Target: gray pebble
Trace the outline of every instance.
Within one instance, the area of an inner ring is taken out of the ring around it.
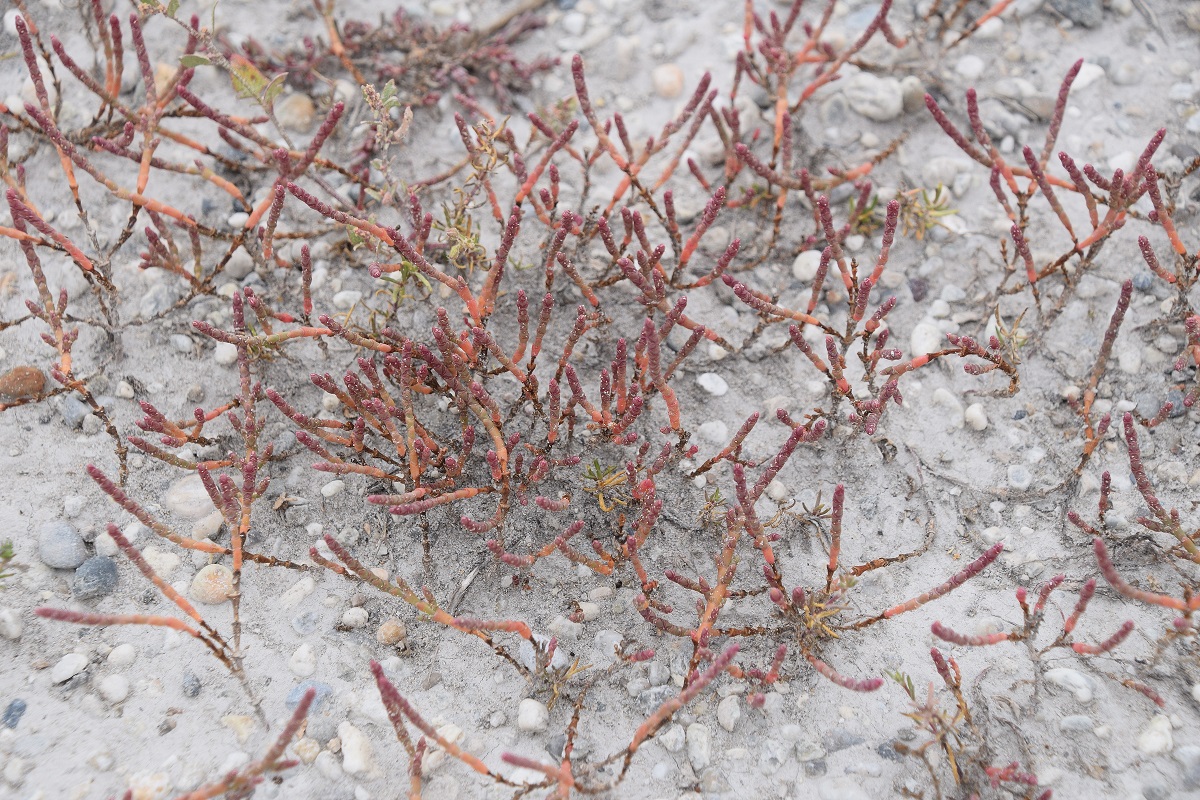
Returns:
[[[187,354],[193,352],[193,343],[190,337],[183,334],[174,334],[170,336],[170,342],[173,348],[179,352]]]
[[[77,568],[72,586],[72,592],[77,600],[91,600],[106,596],[115,589],[118,579],[118,573],[116,564],[112,559],[102,555],[97,555],[86,560]]]
[[[1014,489],[1018,491],[1026,491],[1031,485],[1033,480],[1033,476],[1030,470],[1023,465],[1019,464],[1010,465],[1007,472],[1009,485]]]
[[[1098,27],[1102,21],[1102,11],[1101,0],[1050,0],[1051,7],[1074,23],[1089,28]]]
[[[26,702],[18,698],[11,701],[4,711],[3,715],[0,719],[5,727],[15,729],[27,708]]]
[[[175,301],[175,296],[171,289],[165,284],[155,284],[142,295],[138,305],[139,314],[142,318],[147,319],[162,313],[171,308]]]
[[[824,748],[827,753],[833,753],[865,742],[864,738],[843,729],[835,728],[829,731],[823,736],[822,741]]]
[[[307,636],[315,632],[321,621],[321,614],[316,611],[308,611],[294,618],[291,622],[292,627],[297,633],[303,636]]]
[[[675,696],[678,692],[673,686],[669,685],[651,687],[641,692],[637,696],[638,703],[643,712],[647,714],[655,712],[667,699]]]
[[[66,521],[56,520],[44,524],[39,531],[39,556],[43,563],[52,568],[65,569],[73,569],[80,566],[88,557],[87,551],[77,530]]]
[[[317,690],[310,708],[310,713],[314,712],[322,706],[333,692],[333,687],[325,683],[312,680],[305,680],[294,687],[288,694],[285,700],[285,704],[289,710],[295,710],[299,705],[306,691],[311,688]]]
[[[61,415],[68,428],[75,429],[79,428],[82,424],[85,417],[91,412],[91,408],[73,395],[67,395],[61,401],[58,407]]]
[[[202,686],[200,679],[195,674],[190,671],[185,671],[182,683],[182,688],[184,695],[190,698],[195,698],[200,694]]]
[[[337,736],[337,730],[338,722],[330,716],[324,715],[310,715],[306,729],[306,736],[314,739],[324,745],[331,739]]]

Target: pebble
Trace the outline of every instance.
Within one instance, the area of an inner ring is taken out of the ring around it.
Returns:
[[[404,623],[394,618],[386,621],[380,625],[376,632],[376,640],[381,644],[391,646],[396,645],[405,640],[407,635],[406,627]]]
[[[281,595],[279,599],[279,605],[285,609],[291,609],[297,605],[315,590],[315,582],[313,578],[306,576],[300,579]]]
[[[1148,754],[1157,754],[1170,752],[1173,748],[1172,725],[1169,717],[1160,713],[1154,717],[1138,736],[1136,746],[1139,751]]]
[[[295,743],[291,748],[301,762],[307,765],[313,763],[321,752],[321,744],[313,738],[305,737]]]
[[[563,16],[561,23],[565,31],[572,36],[579,36],[583,34],[587,26],[587,16],[579,12],[572,12]]]
[[[598,618],[601,613],[601,608],[599,604],[586,601],[582,601],[578,603],[578,607],[585,621],[591,621]]]
[[[343,613],[341,620],[341,627],[348,629],[354,629],[364,627],[368,622],[368,612],[363,608],[350,608]]]
[[[194,344],[191,338],[183,334],[174,334],[169,337],[170,345],[177,351],[181,353],[188,354],[192,352],[194,348]]]
[[[570,640],[577,639],[582,632],[583,628],[581,624],[572,621],[561,615],[559,615],[547,626],[549,631],[553,634],[560,640]]]
[[[304,695],[310,688],[315,690],[314,698],[310,708],[310,715],[320,708],[332,694],[334,688],[328,684],[319,681],[305,680],[294,687],[285,698],[285,705],[290,710],[295,710],[299,705]]]
[[[97,555],[84,561],[76,570],[72,587],[73,596],[78,600],[91,600],[106,596],[114,590],[117,584],[118,576],[116,563],[111,559],[103,555]]]
[[[115,647],[109,654],[107,658],[107,663],[115,669],[121,669],[129,666],[136,660],[137,654],[136,648],[131,644],[125,643]]]
[[[339,479],[330,481],[322,486],[320,491],[323,497],[327,498],[331,498],[342,492],[345,487],[345,482]]]
[[[105,677],[99,684],[98,689],[101,696],[112,705],[117,705],[123,702],[130,694],[130,684],[127,678],[119,674],[114,674]]]
[[[87,501],[83,496],[77,495],[67,495],[63,500],[64,516],[70,519],[77,518],[80,514]]]
[[[38,369],[31,366],[17,366],[0,375],[0,401],[8,402],[40,396],[45,386],[45,375]]]
[[[189,520],[197,520],[213,512],[215,507],[198,474],[193,474],[176,481],[168,490],[164,499],[165,506],[171,511]]]
[[[654,90],[658,96],[667,99],[673,99],[678,97],[682,94],[684,83],[684,75],[682,69],[674,63],[670,63],[657,66],[653,69],[651,77]]]
[[[233,589],[233,573],[228,567],[218,564],[211,564],[198,571],[191,583],[191,595],[198,603],[213,605],[221,604],[227,601]]]
[[[960,429],[964,426],[965,415],[961,403],[953,393],[944,388],[939,388],[933,393],[932,401],[935,405],[945,409],[947,413],[945,420],[951,428]]]
[[[0,720],[5,727],[11,729],[15,729],[19,723],[27,708],[26,702],[18,698],[11,701],[6,708]]]
[[[533,732],[547,730],[549,719],[549,713],[545,705],[533,698],[524,698],[519,705],[517,725],[519,730]]]
[[[1009,466],[1007,472],[1008,484],[1014,489],[1018,491],[1025,491],[1031,486],[1033,479],[1032,472],[1025,465],[1015,464]]]
[[[305,95],[297,93],[289,95],[275,103],[274,110],[276,118],[282,127],[298,133],[307,133],[312,129],[316,115],[316,108],[312,99]]]
[[[981,403],[974,403],[967,407],[964,414],[964,419],[967,425],[972,429],[976,431],[984,431],[988,426],[988,419]]]
[[[236,212],[227,217],[227,224],[233,228],[243,228],[249,220],[249,214],[245,212]]]
[[[1077,701],[1084,704],[1090,703],[1094,697],[1094,682],[1087,676],[1073,669],[1067,668],[1053,668],[1046,673],[1046,678],[1053,683],[1071,692]]]
[[[237,362],[238,354],[238,349],[236,345],[228,342],[218,342],[214,348],[214,359],[218,365],[227,366],[233,365]]]
[[[955,70],[959,76],[969,81],[974,81],[983,75],[985,68],[985,62],[981,57],[974,55],[967,55],[960,58],[955,65]]]
[[[58,569],[73,569],[80,566],[88,557],[87,551],[77,530],[66,521],[55,520],[43,524],[39,531],[39,557],[46,566]]]
[[[147,546],[142,552],[143,557],[155,573],[165,579],[169,578],[181,563],[181,558],[174,553],[161,550],[154,546]]]
[[[292,654],[288,662],[289,670],[294,674],[300,677],[309,677],[316,671],[316,655],[312,646],[307,643],[303,643]]]
[[[202,688],[202,684],[199,678],[193,673],[189,671],[185,671],[182,682],[182,690],[185,696],[190,698],[194,698],[198,696]]]
[[[701,424],[698,428],[697,432],[701,439],[714,445],[723,445],[727,443],[729,439],[728,427],[722,422],[718,420],[712,420]]]
[[[14,640],[19,639],[23,632],[23,623],[18,612],[9,608],[0,608],[0,636],[10,640]]]
[[[945,337],[941,330],[931,323],[923,322],[914,327],[911,337],[911,357],[929,354],[941,350],[946,342]]]
[[[1092,731],[1094,727],[1092,720],[1087,715],[1070,715],[1059,720],[1059,728],[1064,731],[1081,732]]]
[[[678,724],[672,723],[660,734],[656,738],[659,744],[665,748],[668,752],[675,753],[681,752],[685,745],[685,733],[683,727]]]
[[[1140,374],[1142,367],[1142,355],[1140,350],[1136,347],[1127,345],[1118,350],[1118,365],[1120,370],[1126,374],[1135,375]]]
[[[52,669],[51,676],[53,684],[61,684],[83,671],[88,666],[88,659],[83,655],[76,653],[69,653],[61,658]]]
[[[742,714],[738,697],[734,696],[729,696],[720,701],[717,710],[717,719],[720,725],[728,732],[733,732],[741,718]]]
[[[686,742],[689,761],[694,771],[700,772],[711,763],[711,734],[706,725],[699,723],[691,723],[686,730]]]
[[[349,722],[341,722],[338,727],[338,735],[341,740],[342,768],[348,775],[358,775],[374,772],[376,768],[374,763],[372,747],[369,738],[357,728]]]
[[[172,784],[169,774],[165,772],[141,772],[130,776],[128,786],[128,794],[132,800],[163,800],[171,794]]]
[[[350,310],[359,303],[362,297],[362,292],[353,290],[342,290],[333,295],[333,302],[336,308],[343,311]]]
[[[903,111],[903,91],[899,80],[891,77],[882,78],[867,72],[860,72],[846,82],[843,93],[852,109],[863,117],[879,122],[886,122],[898,118]]]
[[[1090,28],[1100,27],[1103,18],[1101,0],[1050,0],[1051,7],[1075,24]]]
[[[718,397],[724,396],[728,391],[729,387],[726,381],[718,374],[709,372],[701,374],[697,379],[697,384],[703,389],[711,395]]]
[[[807,250],[799,253],[794,260],[792,267],[792,274],[795,279],[807,282],[813,281],[818,271],[822,254],[819,250]]]

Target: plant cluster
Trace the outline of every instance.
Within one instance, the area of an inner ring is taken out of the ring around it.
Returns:
[[[107,535],[180,615],[104,613],[54,605],[38,615],[74,624],[163,626],[195,638],[241,682],[256,710],[262,698],[244,662],[243,621],[260,600],[246,591],[248,570],[281,569],[339,576],[428,625],[475,640],[525,678],[527,695],[572,708],[558,764],[505,753],[502,762],[536,776],[523,780],[473,754],[429,721],[373,661],[370,668],[409,767],[409,796],[419,798],[431,748],[521,797],[539,790],[557,798],[605,793],[623,782],[639,749],[725,676],[747,683],[751,708],[782,682],[820,677],[848,691],[879,691],[883,677],[848,675],[838,665],[856,639],[954,591],[996,563],[1004,545],[956,544],[977,554],[935,588],[880,602],[858,585],[862,577],[927,555],[936,541],[932,510],[918,546],[878,552],[848,528],[845,485],[816,477],[832,500],[797,509],[772,489],[799,458],[862,439],[897,450],[883,435],[908,382],[937,363],[960,365],[981,394],[1015,395],[1021,388],[1021,322],[978,335],[950,334],[942,349],[906,354],[891,335],[896,299],[881,292],[895,245],[923,237],[952,212],[942,186],[913,189],[883,203],[869,176],[900,145],[897,140],[855,166],[819,169],[797,145],[800,120],[824,88],[877,47],[904,48],[886,0],[860,35],[837,48],[824,37],[836,4],[827,1],[810,21],[803,0],[766,14],[747,0],[741,50],[727,97],[708,74],[656,135],[635,141],[621,112],[605,116],[578,55],[570,65],[574,95],[554,110],[527,114],[527,138],[471,94],[486,87],[502,107],[551,61],[521,62],[509,47],[535,21],[516,17],[485,30],[436,30],[400,12],[380,25],[335,22],[333,3],[313,2],[328,35],[278,52],[178,16],[180,4],[144,0],[125,19],[87,3],[93,64],[39,29],[20,1],[16,27],[36,102],[0,109],[0,169],[12,222],[0,235],[18,243],[34,281],[28,316],[0,326],[38,325],[58,388],[0,408],[71,392],[88,406],[114,443],[115,469],[89,465],[86,473],[116,505],[172,545],[229,563],[231,624],[221,631],[154,569],[113,523]],[[1039,330],[1048,327],[1129,220],[1167,237],[1170,264],[1144,234],[1137,241],[1149,270],[1174,290],[1168,321],[1184,323],[1188,339],[1173,363],[1189,409],[1200,395],[1200,319],[1191,297],[1200,269],[1172,222],[1180,184],[1200,163],[1168,177],[1152,165],[1166,132],[1156,132],[1130,172],[1109,175],[1058,152],[1065,179],[1050,168],[1077,64],[1065,78],[1043,144],[1010,163],[993,142],[973,90],[966,95],[967,134],[932,96],[926,106],[954,144],[990,172],[990,188],[1013,227],[999,247],[1006,274],[986,303],[1029,298]],[[187,311],[200,299],[225,296],[230,306],[191,325],[237,367],[237,391],[178,420],[144,398],[136,433],[121,433],[89,384],[108,364],[80,375],[73,349],[84,325],[115,347],[122,330]],[[588,667],[528,621],[470,614],[413,577],[420,558],[467,572],[463,551],[484,555],[489,581],[527,587],[548,570],[571,569],[611,588],[629,587],[643,627],[630,632],[606,669]],[[316,472],[366,485],[367,510],[386,510],[382,536],[415,531],[422,545],[402,553],[393,572],[332,533],[269,554],[257,534],[290,499],[271,484],[284,464],[300,457]],[[955,791],[1035,796],[1036,779],[991,746],[971,716],[958,663],[933,649],[934,664],[954,704],[947,710],[897,672],[927,742],[902,749],[925,762],[937,797],[944,789],[930,752],[946,755]],[[813,408],[749,414],[724,444],[694,435],[704,416],[682,384],[698,351],[759,355],[780,372],[797,366],[826,387]],[[616,747],[576,759],[572,749],[594,685],[649,659],[667,638],[690,649],[681,685]],[[1032,605],[1020,587],[1021,626],[981,636],[935,621],[933,636],[959,648],[1023,642],[1037,671],[1050,650],[1084,658],[1111,654],[1134,629],[1130,621],[1095,645],[1073,634],[1099,583],[1089,578],[1053,640],[1039,639],[1065,574],[1043,582]],[[129,449],[174,471],[197,475],[222,520],[222,536],[182,535],[153,512],[129,472]],[[417,178],[401,172],[412,111],[456,90],[462,161],[448,172]],[[1109,473],[1104,473],[1097,526],[1069,517],[1092,538],[1100,575],[1121,596],[1178,614],[1166,639],[1191,638],[1200,601],[1193,576],[1178,597],[1129,585],[1109,554]],[[1154,428],[1171,417],[1169,401],[1153,418],[1123,417],[1131,471],[1150,513],[1138,523],[1184,566],[1200,561],[1200,536],[1157,499],[1139,456],[1137,425]],[[1069,400],[1083,439],[1076,483],[1112,425],[1094,406],[1133,287],[1126,281],[1085,390]],[[115,261],[130,248],[183,292],[169,310],[126,320]],[[291,765],[282,754],[303,728],[310,692],[265,756],[188,797],[247,796],[260,780]],[[1004,0],[970,17],[967,2],[931,4],[927,33],[953,48],[1010,5]],[[294,139],[275,113],[283,91],[324,87],[323,118],[306,144]],[[347,310],[320,291],[315,263],[332,254],[373,291]],[[83,233],[68,235],[45,209],[62,197],[37,197],[28,170],[54,161]],[[674,504],[701,508],[685,530],[706,557],[702,567],[671,559]],[[776,265],[815,248],[820,265],[799,296],[779,286]],[[237,209],[227,221],[158,190],[170,177]],[[90,298],[52,291],[43,261],[68,258],[87,282]],[[812,576],[795,576],[777,551],[800,540],[823,550]],[[154,68],[148,28],[184,39],[169,74]],[[354,97],[338,93],[339,78],[362,87],[371,118],[365,129],[345,130]],[[739,330],[711,311],[714,297],[733,303],[752,324]],[[245,259],[270,283],[225,283],[232,264]],[[1061,255],[1039,264],[1029,242],[1065,237]],[[265,435],[269,420],[288,422],[297,446],[287,450]],[[770,98],[766,116],[753,121],[739,109],[752,90]],[[718,158],[702,165],[688,155],[701,136],[720,142]],[[850,255],[849,236],[878,233],[870,258]],[[721,225],[770,230],[754,237],[719,238]],[[106,229],[107,205],[128,214],[119,230]],[[753,625],[728,613],[732,602],[759,613]],[[223,75],[240,103],[210,88]],[[832,195],[854,198],[844,220]],[[127,89],[125,48],[138,69]],[[1145,682],[1126,683],[1162,702]],[[87,112],[67,114],[64,95]]]

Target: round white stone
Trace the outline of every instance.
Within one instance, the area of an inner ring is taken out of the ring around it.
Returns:
[[[725,395],[728,391],[729,387],[726,381],[718,374],[709,372],[701,374],[697,379],[697,384],[707,392],[712,395],[718,397]]]
[[[526,698],[521,701],[519,705],[517,726],[520,730],[533,732],[546,730],[548,726],[549,714],[545,705],[532,698]]]
[[[214,348],[214,359],[218,365],[228,366],[236,363],[238,356],[238,349],[236,345],[226,342],[218,342]]]
[[[135,647],[127,642],[114,648],[109,654],[107,660],[109,665],[116,669],[120,669],[128,666],[133,663],[137,656],[137,652]]]
[[[368,612],[363,608],[360,607],[347,609],[342,616],[341,625],[345,628],[353,629],[362,627],[366,625],[368,621]]]
[[[822,253],[817,250],[807,250],[798,254],[795,259],[792,266],[792,274],[794,278],[805,282],[812,281],[815,277],[818,271]]]
[[[300,677],[309,677],[316,671],[316,655],[311,645],[305,642],[295,650],[289,659],[288,665],[291,672]]]
[[[98,687],[98,691],[103,698],[112,705],[116,705],[122,702],[129,696],[130,686],[128,679],[122,675],[118,674],[114,674],[106,677],[101,681]]]
[[[173,512],[189,520],[196,520],[206,516],[216,509],[198,474],[192,474],[177,481],[168,489],[164,502],[167,508]]]
[[[84,670],[88,664],[88,659],[83,655],[76,653],[69,653],[61,658],[52,669],[51,678],[53,683],[59,684],[68,680]]]
[[[338,734],[342,744],[342,768],[348,775],[358,775],[374,772],[376,768],[373,758],[373,751],[369,738],[349,722],[341,722],[338,727]]]
[[[964,414],[964,418],[967,425],[976,431],[982,431],[986,429],[988,425],[988,419],[981,403],[975,403],[968,406]]]

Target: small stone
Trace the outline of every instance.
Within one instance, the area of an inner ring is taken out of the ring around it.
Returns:
[[[700,438],[709,443],[715,445],[723,445],[727,443],[729,439],[728,429],[724,422],[717,420],[711,420],[698,426],[697,431]]]
[[[958,75],[968,81],[973,81],[979,78],[983,75],[985,68],[985,62],[981,57],[974,55],[967,55],[960,58],[955,65],[955,70]]]
[[[136,660],[137,654],[137,650],[132,644],[124,643],[114,648],[109,654],[107,658],[107,663],[115,669],[122,669],[129,666]]]
[[[336,308],[340,310],[346,311],[350,310],[359,303],[362,297],[362,292],[351,290],[342,290],[333,295],[333,302]]]
[[[73,519],[78,517],[86,503],[86,498],[79,495],[68,495],[63,500],[64,512],[64,516],[69,519]]]
[[[136,773],[129,778],[128,789],[130,800],[163,800],[171,794],[172,782],[168,773],[164,772],[157,772],[153,773],[143,772]]]
[[[1139,751],[1148,754],[1157,754],[1170,752],[1173,748],[1172,725],[1169,717],[1162,714],[1157,714],[1138,736],[1136,746]]]
[[[727,382],[718,374],[709,372],[701,374],[697,379],[697,384],[703,389],[711,395],[718,397],[725,395],[729,388]]]
[[[903,111],[903,91],[899,80],[891,77],[882,78],[868,72],[860,72],[847,81],[843,93],[851,108],[860,115],[878,122],[887,122],[898,118]]]
[[[601,613],[601,608],[599,604],[588,601],[582,601],[578,603],[578,607],[585,621],[591,621],[597,619]]]
[[[686,732],[687,749],[689,761],[694,771],[700,772],[711,763],[711,734],[707,726],[700,723],[693,723],[687,727]]]
[[[981,403],[974,403],[967,407],[964,413],[964,419],[967,425],[972,429],[976,431],[984,431],[988,426],[988,419]]]
[[[1103,18],[1101,0],[1050,0],[1050,4],[1053,9],[1074,23],[1089,28],[1094,28],[1100,26]]]
[[[562,19],[562,24],[565,31],[572,36],[579,36],[583,34],[587,26],[587,16],[577,11],[564,15]]]
[[[202,688],[202,684],[198,677],[193,673],[189,671],[185,671],[182,682],[182,690],[185,696],[190,698],[194,698],[198,696]]]
[[[311,130],[315,121],[316,109],[314,102],[308,96],[299,93],[290,95],[275,103],[274,110],[276,118],[282,127],[298,133],[306,133]]]
[[[130,690],[130,685],[127,678],[119,674],[114,674],[106,677],[99,684],[98,691],[105,700],[112,705],[118,705],[128,697]]]
[[[191,584],[191,595],[198,603],[213,605],[221,604],[227,601],[233,589],[233,573],[228,567],[218,564],[210,564],[197,572]]]
[[[53,684],[61,684],[83,671],[88,666],[88,659],[83,655],[76,653],[69,653],[61,658],[52,669],[51,676]]]
[[[19,639],[23,632],[23,623],[18,612],[10,608],[0,608],[0,636],[10,640],[14,640]]]
[[[547,730],[549,718],[549,713],[545,705],[532,698],[526,698],[521,701],[519,706],[517,726],[519,730],[535,732]]]
[[[350,608],[343,613],[341,620],[341,626],[346,629],[354,629],[364,627],[368,622],[368,612],[363,608]]]
[[[807,250],[798,254],[795,259],[792,266],[792,274],[795,279],[807,282],[813,281],[818,271],[822,255],[821,251],[813,250]]]
[[[183,334],[174,334],[169,337],[170,345],[177,351],[181,353],[188,354],[192,352],[194,348],[194,344],[191,338]]]
[[[766,488],[766,493],[769,498],[777,502],[784,502],[789,496],[789,492],[786,485],[783,482],[776,479],[771,481]]]
[[[314,591],[315,587],[315,582],[310,576],[306,576],[300,579],[281,595],[279,599],[279,605],[285,609],[292,609]]]
[[[0,721],[6,728],[15,729],[19,723],[27,708],[26,702],[18,698],[11,701],[5,709]]]
[[[236,345],[228,342],[218,342],[214,348],[214,359],[218,365],[229,366],[235,364],[238,358],[238,349]]]
[[[307,765],[313,763],[321,751],[321,744],[313,738],[305,737],[298,741],[292,746],[292,750],[300,760],[303,763]]]
[[[933,393],[932,400],[934,404],[946,410],[945,421],[951,428],[963,428],[965,416],[961,403],[955,395],[947,389],[939,388]]]
[[[288,662],[288,666],[291,672],[300,677],[309,677],[316,671],[316,655],[312,645],[305,643],[299,646],[292,654]]]
[[[249,220],[249,214],[245,212],[236,212],[227,217],[227,224],[232,228],[239,229],[244,227]]]
[[[39,369],[29,366],[17,366],[0,375],[0,401],[8,402],[39,397],[45,387],[45,376]]]
[[[168,490],[164,500],[165,506],[171,511],[189,520],[197,520],[213,512],[215,507],[205,488],[202,480],[198,474],[193,474],[176,481]]]
[[[915,326],[911,335],[911,356],[915,357],[936,352],[942,349],[946,341],[945,337],[941,330],[931,323],[923,322]]]
[[[332,480],[321,487],[321,495],[326,498],[331,498],[342,492],[346,486],[343,480]]]
[[[717,719],[719,723],[726,731],[730,732],[734,731],[742,715],[739,699],[736,695],[723,698],[718,705],[717,712]]]
[[[682,726],[673,723],[666,728],[663,732],[656,737],[657,741],[669,752],[673,753],[677,753],[681,751],[685,745],[685,732]]]
[[[292,711],[298,707],[306,692],[310,689],[316,690],[310,708],[310,715],[318,710],[332,694],[334,688],[328,684],[317,681],[305,680],[294,687],[285,698],[285,706]]]
[[[684,81],[684,75],[682,69],[674,63],[670,63],[657,66],[653,69],[651,77],[654,90],[658,96],[668,99],[673,99],[679,97],[683,91]]]
[[[180,557],[174,553],[161,550],[154,546],[147,546],[142,552],[143,557],[151,567],[160,577],[167,579],[171,576],[181,563]]]
[[[1026,466],[1019,464],[1009,465],[1007,472],[1008,482],[1011,487],[1018,491],[1025,491],[1031,486],[1033,479],[1032,473]]]
[[[406,627],[404,623],[394,618],[387,620],[379,626],[376,632],[376,638],[379,643],[390,646],[396,645],[405,640],[407,635]]]
[[[1077,701],[1084,704],[1090,703],[1094,697],[1094,682],[1087,676],[1075,670],[1068,668],[1056,668],[1048,671],[1045,676],[1049,681],[1071,692]]]
[[[342,768],[348,775],[358,775],[371,773],[376,771],[370,739],[349,722],[341,722],[338,727],[338,735],[341,740]]]
[[[88,557],[87,551],[77,530],[66,521],[54,520],[41,526],[38,539],[39,549],[39,557],[46,566],[58,569],[73,569],[80,566]]]
[[[114,590],[117,584],[118,576],[117,566],[113,560],[103,555],[97,555],[84,561],[76,570],[72,587],[72,592],[77,600],[91,600],[106,596]]]

